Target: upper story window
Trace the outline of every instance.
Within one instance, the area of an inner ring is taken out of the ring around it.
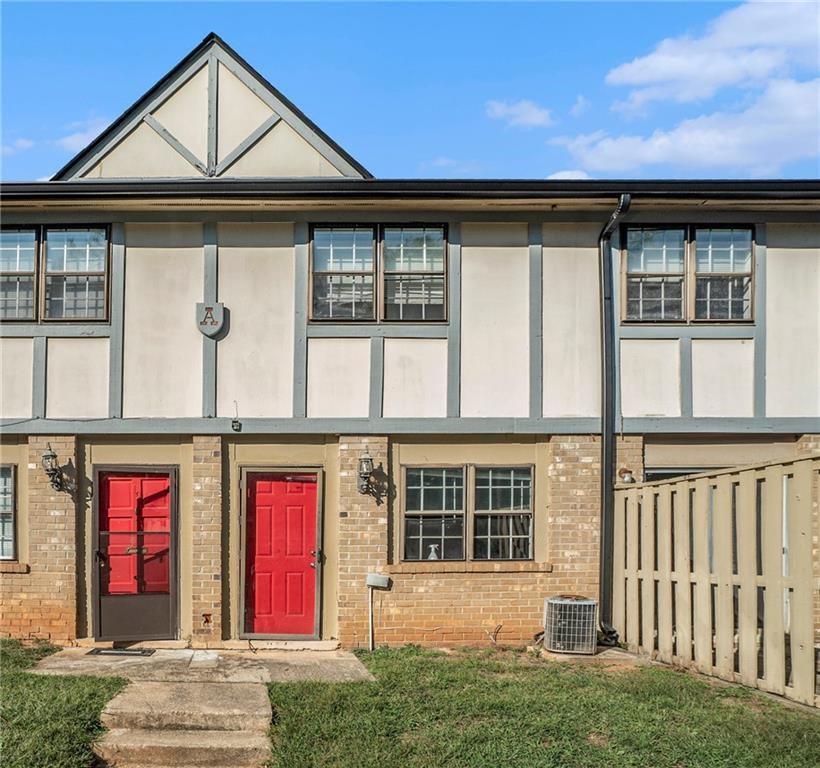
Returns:
[[[35,271],[37,248],[37,231],[30,229],[5,229],[0,232],[0,319],[9,320],[35,320]]]
[[[626,227],[626,241],[624,279],[625,297],[623,318],[627,321],[663,322],[708,321],[747,321],[752,319],[753,261],[753,234],[751,228],[701,227],[684,227]]]
[[[107,294],[109,259],[108,231],[105,227],[83,228],[20,227],[3,229],[0,233],[0,320],[15,320],[102,321],[108,318]]]
[[[333,225],[313,228],[311,263],[311,319],[321,321],[441,321],[445,319],[446,275],[446,239],[444,226],[395,226]]]
[[[0,560],[16,559],[16,526],[15,467],[10,465],[0,465]]]

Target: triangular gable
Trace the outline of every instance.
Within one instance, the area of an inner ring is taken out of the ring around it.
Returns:
[[[372,178],[371,174],[311,121],[220,38],[212,33],[167,75],[55,175],[52,180],[95,178],[130,178],[335,177]]]

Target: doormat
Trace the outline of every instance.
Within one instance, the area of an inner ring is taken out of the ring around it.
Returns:
[[[87,655],[123,656],[135,656],[144,657],[153,655],[155,653],[155,649],[131,649],[101,648],[96,648],[89,651]]]

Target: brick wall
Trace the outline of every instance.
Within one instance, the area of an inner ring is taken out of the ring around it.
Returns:
[[[377,644],[417,643],[427,645],[503,643],[517,645],[529,643],[541,628],[544,596],[563,593],[597,596],[598,582],[600,440],[593,436],[552,436],[548,467],[540,467],[536,482],[548,482],[548,509],[535,511],[537,525],[547,524],[548,549],[546,562],[508,563],[468,562],[435,564],[388,562],[390,541],[393,537],[391,520],[398,524],[397,514],[356,491],[356,462],[366,448],[378,463],[387,463],[387,438],[340,437],[339,632],[344,646],[364,646],[367,642],[367,594],[364,577],[369,570],[391,575],[392,589],[375,593],[375,627]],[[643,439],[629,437],[618,441],[618,466],[627,466],[638,474],[643,470]]]
[[[367,643],[368,622],[365,580],[367,572],[382,570],[387,563],[389,538],[388,527],[388,498],[379,503],[372,496],[360,494],[357,489],[357,467],[360,456],[367,452],[373,459],[375,468],[389,473],[388,439],[384,437],[339,436],[339,521],[338,554],[339,569],[338,580],[338,616],[339,638],[346,646],[361,646]]]
[[[222,638],[222,444],[219,436],[193,436],[192,548],[192,645],[202,647],[219,643]]]
[[[18,484],[26,480],[28,491],[28,509],[18,508],[18,515],[27,517],[28,542],[27,551],[18,551],[18,563],[0,563],[0,634],[27,639],[39,638],[61,643],[76,638],[77,604],[76,506],[72,493],[53,490],[42,468],[41,457],[50,442],[67,477],[73,481],[76,477],[77,458],[75,438],[71,437],[39,437],[29,437],[26,466],[17,466]],[[23,521],[18,519],[18,530]]]

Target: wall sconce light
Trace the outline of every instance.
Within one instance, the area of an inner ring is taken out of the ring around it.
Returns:
[[[634,484],[636,480],[631,470],[627,468],[622,468],[618,471],[618,475],[619,481],[623,484]]]
[[[59,464],[58,457],[48,442],[47,449],[42,455],[42,465],[45,472],[49,479],[52,488],[58,491],[62,491],[66,489],[63,471]]]
[[[372,478],[374,470],[374,461],[367,453],[359,458],[358,463],[358,490],[360,494],[369,494],[372,490]]]

